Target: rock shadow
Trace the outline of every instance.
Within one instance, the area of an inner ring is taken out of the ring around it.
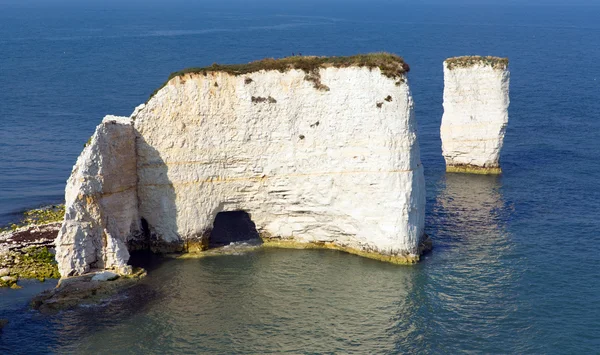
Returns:
[[[169,168],[159,151],[146,142],[142,135],[136,130],[137,180],[138,211],[140,223],[140,231],[129,242],[129,251],[150,250],[155,253],[182,252],[185,246],[177,227],[177,218],[176,195],[173,183],[169,178]]]
[[[248,213],[244,211],[224,211],[218,213],[215,218],[212,230],[209,237],[208,247],[211,248],[228,245],[232,243],[242,242],[259,239],[259,234],[254,223]]]

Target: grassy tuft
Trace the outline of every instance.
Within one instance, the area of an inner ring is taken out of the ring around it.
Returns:
[[[394,54],[383,52],[376,53],[362,54],[352,56],[338,57],[298,56],[287,57],[279,59],[268,58],[244,64],[222,65],[216,63],[208,67],[188,68],[171,74],[165,83],[155,90],[151,95],[148,101],[173,78],[187,74],[201,74],[206,75],[211,72],[222,72],[237,76],[265,70],[276,70],[282,72],[295,69],[304,71],[307,75],[307,80],[315,82],[315,87],[320,90],[327,91],[328,88],[320,83],[313,75],[321,68],[334,67],[338,68],[355,67],[379,68],[384,76],[395,79],[400,78],[411,69],[404,61],[403,58]],[[252,81],[245,80],[246,85]]]
[[[509,62],[508,58],[504,58],[489,56],[462,56],[446,59],[445,62],[446,66],[451,70],[457,68],[465,68],[474,66],[479,65],[490,66],[495,69],[499,69],[503,70],[507,68]]]

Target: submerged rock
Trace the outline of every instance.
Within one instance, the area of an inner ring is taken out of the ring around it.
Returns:
[[[487,174],[497,174],[501,172],[499,159],[508,120],[509,92],[509,81],[508,60],[504,58],[468,56],[447,59],[444,63],[444,112],[440,131],[441,135],[443,155],[445,159],[448,172],[461,172]]]
[[[0,330],[1,330],[10,322],[7,319],[0,319]]]
[[[140,268],[132,271],[130,275],[114,279],[98,280],[93,279],[99,274],[87,274],[80,276],[70,277],[61,279],[56,288],[43,292],[32,299],[30,304],[32,308],[38,310],[43,313],[54,313],[59,311],[71,309],[81,305],[92,305],[106,300],[111,296],[123,291],[130,287],[134,286],[140,279],[146,276],[146,271]]]
[[[188,70],[174,74],[145,105],[138,106],[130,118],[106,117],[77,161],[66,188],[66,217],[57,242],[57,258],[62,276],[79,275],[94,269],[106,269],[127,275],[128,248],[145,248],[165,252],[200,251],[207,248],[214,220],[218,212],[245,211],[249,213],[259,235],[269,245],[332,247],[366,256],[384,255],[383,260],[406,263],[416,262],[427,245],[424,231],[425,187],[417,137],[412,98],[406,76],[408,65],[399,57],[387,54],[334,58],[304,57],[261,61],[244,65],[222,66]]]

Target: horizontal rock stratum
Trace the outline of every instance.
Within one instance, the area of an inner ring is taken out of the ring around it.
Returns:
[[[462,172],[484,174],[497,174],[501,172],[499,159],[508,120],[509,92],[509,82],[508,59],[496,57],[465,56],[446,59],[444,63],[444,97],[443,101],[444,111],[440,132],[442,143],[442,149],[448,172]]]
[[[66,216],[57,243],[57,258],[62,276],[82,274],[94,269],[112,269],[124,274],[130,272],[128,250],[141,247],[170,252],[204,250],[217,213],[225,211],[246,211],[266,245],[331,248],[398,263],[414,263],[429,243],[424,233],[425,185],[418,145],[412,99],[406,77],[408,67],[399,56],[381,53],[348,57],[295,57],[254,62],[249,64],[191,69],[173,74],[166,84],[128,118],[106,117],[78,159],[66,188]]]

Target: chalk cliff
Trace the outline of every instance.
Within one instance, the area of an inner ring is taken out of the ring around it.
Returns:
[[[448,59],[444,63],[444,111],[441,127],[441,135],[443,155],[446,161],[447,171],[452,172],[464,172],[486,174],[497,174],[501,172],[499,158],[508,119],[509,93],[509,82],[508,59],[493,57],[457,57]]]
[[[412,97],[406,79],[407,67],[399,57],[385,54],[340,58],[305,57],[268,60],[235,66],[216,66],[177,73],[144,105],[139,106],[129,119],[106,118],[78,160],[67,186],[67,213],[58,244],[58,258],[62,275],[81,274],[92,268],[115,269],[125,273],[128,254],[126,245],[144,245],[158,251],[197,251],[205,249],[215,217],[219,212],[244,210],[249,213],[265,245],[332,248],[399,263],[414,263],[427,244],[424,233],[425,186],[417,139]]]
[[[126,242],[138,228],[137,185],[135,142],[135,134],[131,119],[122,117],[107,116],[99,126],[79,157],[66,186],[65,201],[65,218],[56,241],[56,257],[61,275],[66,276],[82,274],[94,269],[113,269],[126,274],[132,269],[127,264],[129,257]]]

